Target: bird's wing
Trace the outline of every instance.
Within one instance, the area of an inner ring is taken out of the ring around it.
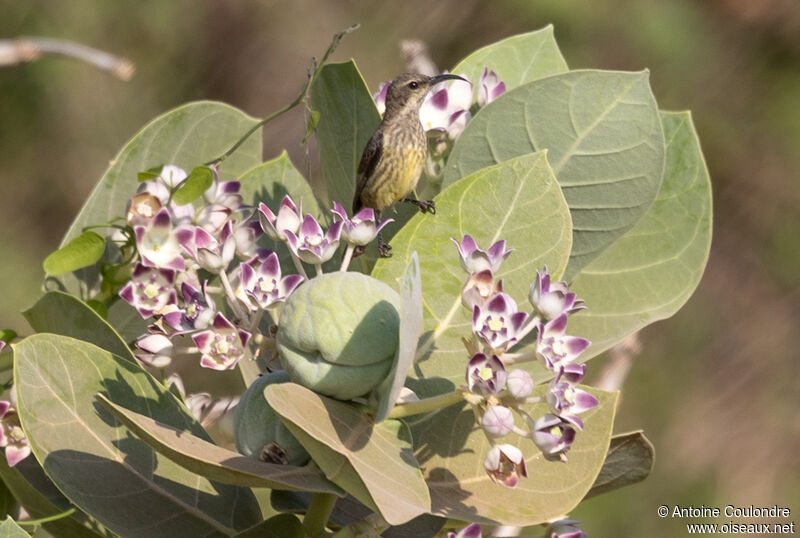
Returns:
[[[370,139],[365,148],[360,161],[357,171],[356,187],[353,202],[353,214],[357,213],[362,207],[361,196],[362,191],[368,180],[373,174],[382,154],[383,142],[383,134],[382,130],[377,130]]]

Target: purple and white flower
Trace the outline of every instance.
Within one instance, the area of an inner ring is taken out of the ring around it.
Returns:
[[[523,454],[520,449],[512,445],[506,444],[499,444],[493,446],[488,452],[483,464],[485,469],[493,481],[498,484],[511,488],[515,488],[518,484],[520,477],[527,477],[527,473]]]
[[[144,191],[136,194],[129,199],[126,209],[126,223],[131,226],[147,226],[158,211],[162,208],[162,204],[158,197],[148,192]]]
[[[160,311],[169,305],[177,304],[177,295],[174,288],[175,278],[175,272],[169,269],[164,269],[153,267],[148,267],[139,262],[135,268],[129,282],[120,290],[119,295],[136,309],[143,318],[147,318]]]
[[[503,279],[495,280],[491,270],[487,269],[477,273],[471,274],[462,288],[461,296],[462,304],[470,310],[473,310],[475,306],[483,306],[486,302],[488,298],[503,291]]]
[[[310,215],[306,215],[296,235],[290,230],[284,230],[288,244],[295,256],[306,263],[318,265],[330,259],[338,249],[340,237],[343,225],[342,221],[336,222],[329,227],[327,232],[323,233],[323,229],[314,217]]]
[[[218,274],[226,269],[235,256],[237,244],[232,221],[227,221],[221,230],[219,242],[201,227],[195,227],[195,240],[194,245],[196,249],[193,254],[196,262],[204,269],[214,274]]]
[[[161,208],[147,225],[138,225],[134,227],[137,249],[141,257],[142,264],[146,266],[172,269],[181,271],[185,269],[185,263],[183,257],[184,250],[183,245],[193,237],[192,228],[184,226],[173,228],[170,212],[165,208]]]
[[[373,96],[376,106],[381,116],[385,113],[386,103],[386,99],[391,82],[392,81],[380,83],[378,91]]]
[[[546,414],[532,423],[531,436],[533,441],[546,456],[553,456],[564,453],[570,449],[576,437],[576,431],[572,424],[560,417],[552,414]]]
[[[162,368],[167,366],[171,363],[173,350],[173,344],[169,337],[163,334],[157,333],[152,334],[148,333],[136,339],[134,354],[137,359],[144,364],[158,368]]]
[[[506,89],[504,82],[500,81],[494,70],[489,70],[485,67],[479,79],[477,101],[479,106],[482,107],[491,102],[504,93],[505,93]]]
[[[523,400],[531,395],[534,389],[535,383],[532,377],[527,371],[520,369],[515,369],[508,373],[506,381],[506,389],[510,396],[519,400]]]
[[[538,332],[537,353],[543,360],[546,367],[552,369],[559,365],[573,362],[591,343],[588,339],[566,335],[567,314],[563,313],[545,324],[539,324]]]
[[[347,212],[344,208],[338,201],[334,201],[332,212],[337,220],[343,222],[341,237],[348,243],[353,245],[362,246],[367,245],[375,239],[382,228],[395,220],[390,218],[379,222],[376,218],[373,208],[364,208],[354,215],[352,219],[348,218]]]
[[[181,294],[185,308],[165,313],[163,317],[166,323],[179,334],[185,333],[198,329],[205,329],[211,324],[216,313],[216,307],[212,297],[206,290],[207,281],[203,281],[200,290],[188,282],[181,283]]]
[[[451,139],[455,140],[463,131],[470,117],[469,110],[472,100],[472,85],[466,80],[455,79],[440,83],[427,95],[420,108],[419,117],[425,131],[435,130],[446,132]]]
[[[575,293],[569,292],[567,283],[563,281],[552,282],[546,266],[542,271],[537,270],[537,275],[530,288],[529,299],[535,310],[544,320],[551,320],[564,313],[568,315],[585,308],[582,300],[578,299]]]
[[[513,431],[514,427],[514,421],[513,412],[507,407],[496,405],[492,405],[487,408],[481,419],[481,426],[488,437],[497,438],[507,435]]]
[[[225,370],[234,368],[238,362],[249,354],[247,344],[251,336],[248,332],[237,328],[221,313],[217,313],[210,329],[192,335],[192,339],[202,355],[200,364],[204,367],[216,370]]]
[[[471,523],[457,532],[448,532],[447,538],[482,538],[482,533],[481,526],[477,523]]]
[[[10,401],[0,401],[0,447],[5,447],[5,456],[8,464],[11,468],[28,456],[32,452],[26,436],[20,425],[19,417],[16,410],[16,393],[12,387]]]
[[[290,197],[287,195],[282,199],[277,216],[263,203],[259,203],[259,221],[264,232],[273,239],[283,241],[287,240],[286,231],[297,234],[303,220],[302,215],[302,207],[298,208],[294,203]]]
[[[485,250],[479,248],[473,238],[469,235],[464,235],[461,242],[451,239],[457,246],[462,267],[467,273],[474,274],[487,270],[491,270],[493,274],[497,272],[501,264],[510,254],[514,250],[505,248],[506,242],[502,240],[495,242],[489,249]]]
[[[545,398],[553,413],[567,421],[579,429],[583,429],[583,422],[577,415],[598,406],[598,401],[594,396],[587,392],[574,386],[573,384],[563,379],[561,371],[551,383],[545,396]]]
[[[512,297],[504,293],[498,293],[491,298],[482,306],[477,305],[473,306],[472,327],[473,331],[481,338],[494,350],[506,350],[524,337],[527,331],[524,326],[529,316],[527,312],[519,312],[516,303]]]
[[[587,534],[576,525],[580,522],[574,520],[561,520],[550,523],[546,532],[546,538],[587,538]]]
[[[485,395],[496,394],[502,390],[506,384],[507,373],[503,364],[496,355],[487,356],[485,353],[476,353],[470,360],[467,367],[467,383],[469,391],[473,393]]]
[[[246,294],[254,300],[260,308],[266,309],[286,300],[288,296],[303,280],[302,276],[294,274],[287,275],[282,278],[279,260],[276,253],[270,252],[265,258],[256,257],[246,263],[241,264],[241,283]]]

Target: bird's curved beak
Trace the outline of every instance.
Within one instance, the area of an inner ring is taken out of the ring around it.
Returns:
[[[446,80],[458,79],[469,83],[469,81],[462,77],[457,75],[451,74],[442,74],[431,77],[430,82],[431,87],[437,84]]]

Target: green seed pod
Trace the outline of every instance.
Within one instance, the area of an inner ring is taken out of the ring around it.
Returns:
[[[284,425],[266,401],[264,390],[267,385],[292,381],[286,372],[278,371],[257,378],[245,392],[236,407],[234,415],[234,432],[236,447],[239,452],[249,457],[272,463],[286,463],[299,466],[308,462],[310,456]]]
[[[290,295],[282,310],[277,338],[277,347],[284,367],[293,381],[319,393],[343,400],[348,400],[366,394],[380,383],[390,372],[398,346],[399,314],[400,299],[397,293],[386,284],[364,274],[352,272],[335,272],[319,276],[302,285]]]

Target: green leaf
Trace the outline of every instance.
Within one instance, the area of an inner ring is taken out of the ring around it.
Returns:
[[[320,114],[317,131],[323,175],[326,187],[328,203],[337,200],[346,208],[350,207],[355,188],[356,171],[365,146],[380,122],[380,116],[366,84],[353,60],[342,63],[325,65],[320,71],[311,88],[311,94],[314,107]]]
[[[0,340],[4,342],[8,343],[17,338],[17,332],[11,329],[2,329],[0,332]]]
[[[241,533],[235,535],[235,538],[306,538],[306,534],[299,519],[294,514],[278,514],[248,529]]]
[[[46,293],[31,307],[22,314],[35,332],[59,334],[92,343],[114,354],[135,362],[135,358],[129,347],[112,326],[98,315],[93,309],[76,297],[62,292],[52,291]]]
[[[319,122],[320,115],[319,111],[315,110],[309,110],[309,117],[306,132],[302,140],[302,144],[305,144],[307,140],[314,132]]]
[[[32,518],[38,519],[57,515],[70,508],[71,504],[61,493],[47,476],[34,458],[29,457],[21,461],[13,468],[8,466],[5,458],[0,458],[0,477],[11,491],[19,504],[23,506]],[[68,517],[59,519],[43,524],[44,528],[55,536],[83,536],[87,537],[112,536],[110,532],[102,527],[98,521],[77,510]]]
[[[57,250],[48,255],[43,262],[43,267],[46,274],[51,275],[59,275],[77,270],[92,265],[101,259],[105,250],[105,239],[94,231],[85,231]]]
[[[136,364],[116,356],[92,344],[53,334],[36,334],[15,345],[15,386],[17,391],[19,416],[33,453],[48,475],[70,501],[117,533],[126,536],[153,536],[154,532],[166,536],[194,536],[218,533],[229,535],[237,529],[244,529],[261,520],[257,504],[250,490],[216,483],[188,471],[156,453],[145,443],[135,437],[93,399],[95,394],[102,393],[110,400],[136,412],[155,417],[161,422],[210,441],[203,429],[177,400]],[[125,510],[119,510],[119,492],[125,492]]]
[[[379,396],[379,405],[375,418],[376,423],[385,420],[395,404],[414,360],[418,343],[423,327],[423,302],[419,260],[417,253],[413,252],[411,256],[411,263],[399,283],[400,305],[399,343],[395,361],[390,374],[378,389]]]
[[[507,90],[548,76],[568,72],[568,67],[558,47],[553,34],[553,26],[549,25],[539,30],[506,38],[476,50],[453,67],[451,72],[455,74],[466,74],[476,92],[478,82],[485,66],[496,72],[499,79],[505,83]]]
[[[617,435],[611,438],[610,446],[603,466],[586,498],[610,491],[642,481],[650,474],[654,463],[654,447],[641,431]]]
[[[411,441],[406,426],[398,420],[388,420],[378,424],[353,405],[322,396],[294,383],[270,384],[265,390],[267,401],[279,415],[327,476],[367,506],[375,505],[384,519],[391,524],[401,524],[429,511],[430,497],[418,465],[411,452]],[[361,491],[351,491],[346,484],[339,484],[341,462],[318,457],[314,446],[308,446],[303,436],[309,436],[346,459],[358,475],[370,498],[364,499]]]
[[[342,494],[341,490],[325,479],[319,471],[312,468],[272,464],[260,461],[220,447],[178,428],[170,427],[148,417],[131,411],[113,403],[101,394],[97,394],[98,401],[140,438],[160,453],[188,470],[210,479],[229,484],[254,487],[279,488],[285,490],[310,491],[327,493]]]
[[[481,110],[470,122],[456,144],[446,166],[443,185],[448,185],[476,170],[527,153],[547,149],[549,160],[569,206],[573,223],[573,245],[566,277],[570,280],[582,268],[637,222],[652,204],[660,184],[664,167],[664,137],[656,103],[649,85],[647,72],[632,73],[588,70],[570,72],[535,81],[504,94]]]
[[[463,383],[467,354],[461,339],[471,336],[471,313],[461,305],[461,289],[468,276],[461,267],[457,248],[449,238],[460,240],[466,234],[470,234],[481,248],[489,248],[496,240],[505,239],[508,247],[516,249],[503,264],[497,276],[504,280],[504,290],[519,300],[527,296],[537,269],[546,264],[554,275],[562,274],[568,260],[572,235],[570,217],[565,200],[548,164],[545,153],[525,155],[476,172],[443,190],[436,198],[437,211],[436,215],[418,214],[392,239],[393,257],[379,260],[373,271],[374,276],[394,286],[409,265],[412,251],[419,252],[424,304],[424,331],[416,355],[417,360],[411,377],[425,382],[409,382],[409,386],[421,397],[448,392]],[[535,363],[525,363],[526,367],[535,368]]]
[[[96,186],[64,237],[62,246],[81,233],[85,227],[109,222],[124,216],[127,202],[139,186],[138,172],[163,164],[173,164],[188,170],[219,156],[237,141],[257,120],[226,104],[207,101],[201,101],[184,105],[169,111],[153,120],[141,129],[121,150]],[[261,133],[255,133],[233,154],[222,163],[220,173],[222,177],[234,176],[261,162]],[[99,283],[97,271],[86,269],[75,275],[67,275],[47,281],[49,286],[56,286],[86,299],[96,292]]]
[[[176,190],[173,195],[172,199],[176,204],[181,205],[190,203],[201,196],[208,188],[212,186],[214,179],[214,172],[207,166],[196,166],[189,174]]]
[[[709,254],[712,226],[711,184],[697,136],[689,112],[676,113],[664,112],[662,116],[666,138],[667,162],[662,185],[655,202],[643,219],[578,274],[570,288],[586,301],[589,308],[570,318],[570,334],[588,337],[593,345],[582,354],[581,360],[586,360],[609,348],[625,336],[655,321],[672,316],[691,296],[703,273]]]
[[[493,483],[483,467],[482,461],[491,448],[481,428],[475,426],[474,412],[466,406],[452,406],[410,424],[414,439],[426,441],[415,446],[417,458],[425,472],[425,478],[430,488],[433,514],[446,516],[452,519],[518,526],[539,524],[569,512],[579,503],[591,486],[602,466],[608,448],[616,405],[617,393],[608,393],[583,387],[599,399],[598,407],[581,415],[585,425],[567,455],[567,463],[546,460],[530,440],[515,436],[504,437],[501,442],[518,446],[524,453],[528,477],[522,479],[514,490]],[[524,407],[534,418],[550,411],[546,404]],[[545,387],[541,386],[535,394],[542,395]]]
[[[11,516],[7,516],[0,524],[0,538],[29,538],[30,536],[23,528],[19,526],[15,520]]]
[[[160,165],[152,167],[147,170],[138,172],[137,175],[138,182],[142,182],[154,179],[160,176],[163,165]]]

